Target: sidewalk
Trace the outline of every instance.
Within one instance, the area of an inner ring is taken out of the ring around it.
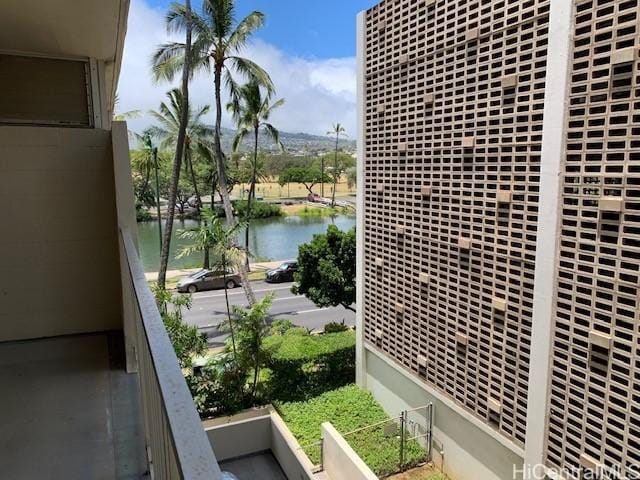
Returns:
[[[269,262],[259,262],[250,264],[250,269],[252,272],[259,271],[266,271],[277,267],[285,261],[283,260],[279,261]],[[171,279],[180,278],[201,270],[199,267],[194,269],[168,270],[166,276],[167,279]],[[155,281],[158,276],[158,272],[147,272],[145,274],[147,281]]]

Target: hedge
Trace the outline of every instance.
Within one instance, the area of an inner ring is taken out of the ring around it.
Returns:
[[[251,214],[249,219],[255,219],[275,217],[279,217],[283,215],[283,213],[279,205],[257,201],[253,201],[251,207]],[[247,206],[247,201],[241,200],[233,202],[233,205],[239,218],[246,220]]]
[[[267,357],[265,364],[270,371],[268,391],[271,399],[284,401],[303,400],[354,382],[355,376],[355,334],[351,331],[318,335],[309,335],[298,329],[293,329],[282,335],[277,335],[266,338],[264,344]]]

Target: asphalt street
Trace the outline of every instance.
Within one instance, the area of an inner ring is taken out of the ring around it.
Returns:
[[[272,292],[276,295],[270,313],[272,319],[289,319],[296,325],[315,330],[321,330],[326,323],[333,322],[344,322],[351,326],[355,324],[355,314],[341,307],[329,308],[319,308],[304,296],[298,296],[291,294],[291,283],[269,284],[263,281],[251,282],[258,300]],[[193,294],[193,307],[184,313],[184,318],[187,323],[197,326],[201,331],[206,333],[210,347],[221,346],[227,335],[218,331],[218,326],[226,317],[226,311],[224,290],[215,290]],[[229,300],[231,305],[238,304],[248,306],[243,288],[239,287],[229,291]]]

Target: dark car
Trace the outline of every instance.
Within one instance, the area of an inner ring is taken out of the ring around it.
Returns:
[[[204,269],[180,280],[177,286],[178,292],[185,293],[194,293],[201,291],[224,288],[226,283],[226,288],[231,289],[236,288],[241,282],[239,275],[233,272],[227,272],[226,277],[223,271],[212,271]]]
[[[289,261],[285,262],[275,269],[269,270],[266,274],[266,282],[272,283],[291,282],[294,280],[294,274],[298,269],[298,265],[296,261]]]

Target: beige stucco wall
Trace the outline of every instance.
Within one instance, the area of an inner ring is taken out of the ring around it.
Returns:
[[[328,476],[332,480],[375,480],[378,478],[357,454],[342,436],[329,422],[324,422],[321,427],[323,443],[323,467]]]
[[[270,450],[271,446],[271,419],[269,409],[253,416],[252,412],[222,419],[204,422],[204,427],[210,443],[219,462]]]
[[[2,208],[2,225],[0,237],[0,341],[33,338],[119,329],[122,325],[116,215],[111,137],[111,133],[105,130],[61,128],[15,127],[2,126],[0,130],[0,204]]]
[[[390,415],[395,416],[405,409],[416,408],[430,403],[434,404],[434,463],[454,480],[517,480],[523,478],[519,472],[523,464],[523,456],[504,445],[473,422],[470,415],[463,415],[429,391],[426,386],[407,372],[400,369],[373,351],[366,349],[364,353],[366,360],[366,388],[372,392],[377,400]]]
[[[255,410],[248,410],[230,417],[223,417],[203,422],[206,433],[218,461],[222,461],[250,455],[266,451],[271,451],[288,479],[297,480],[312,480],[314,476],[312,463],[302,449],[299,444],[282,419],[272,407],[268,407]]]
[[[315,478],[313,474],[313,465],[308,457],[282,419],[274,410],[271,414],[272,433],[271,431],[271,450],[288,478],[298,480],[311,480]]]

